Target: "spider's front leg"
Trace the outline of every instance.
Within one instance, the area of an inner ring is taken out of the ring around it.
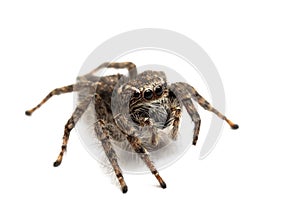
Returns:
[[[105,153],[114,170],[116,176],[119,182],[123,193],[126,193],[128,190],[128,188],[123,177],[121,169],[118,164],[117,157],[115,150],[114,150],[109,138],[109,131],[105,126],[105,121],[101,120],[100,120],[95,124],[95,128],[96,134],[102,145]]]
[[[194,124],[194,128],[193,143],[195,146],[198,139],[198,135],[200,130],[201,121],[200,116],[197,111],[193,103],[190,99],[185,99],[181,101],[184,106],[186,109]],[[178,102],[176,103],[172,103],[171,106],[171,116],[174,120],[173,121],[173,127],[171,133],[171,137],[174,141],[177,137],[178,135],[178,128],[181,115],[181,106],[180,106],[177,98],[175,96],[174,102]],[[173,96],[172,92],[170,90],[171,96],[171,101]]]
[[[218,116],[220,118],[224,120],[229,124],[232,129],[238,129],[238,125],[236,124],[235,124],[226,117],[221,113],[209,104],[193,87],[186,83],[180,82],[176,82],[178,83],[174,83],[170,86],[170,90],[172,93],[173,91],[176,96],[183,104],[187,110],[194,123],[195,123],[193,141],[193,145],[196,145],[198,138],[200,127],[201,122],[200,117],[196,109],[191,100],[192,99],[199,103],[204,109],[212,112]]]
[[[201,121],[200,116],[192,101],[189,99],[184,99],[186,100],[182,100],[182,102],[187,111],[191,118],[194,123],[194,130],[193,141],[193,145],[196,145],[197,142],[200,129]]]
[[[176,140],[178,136],[179,127],[181,116],[182,110],[182,106],[181,106],[179,101],[176,97],[174,93],[170,90],[169,91],[169,95],[170,113],[170,118],[172,121],[169,120],[165,126],[173,125],[170,135],[171,139]]]
[[[114,170],[116,177],[117,177],[121,187],[123,194],[127,192],[128,188],[124,180],[121,169],[118,164],[117,157],[116,153],[110,141],[110,136],[111,136],[116,140],[122,140],[121,133],[117,128],[117,127],[112,126],[112,124],[108,124],[106,120],[107,118],[107,110],[99,94],[95,93],[94,98],[94,104],[97,121],[95,124],[95,130],[97,138],[100,140],[103,147],[105,153]]]
[[[162,188],[166,188],[166,184],[160,176],[156,168],[150,158],[149,154],[147,150],[142,143],[142,142],[137,136],[138,134],[136,129],[131,122],[129,116],[123,115],[124,114],[119,114],[114,117],[114,118],[117,125],[122,131],[122,132],[126,133],[127,139],[130,144],[136,153],[138,153],[140,157],[144,162],[150,170],[153,175],[155,176],[159,183]]]
[[[160,176],[156,168],[151,160],[148,152],[144,146],[139,138],[133,135],[129,135],[127,138],[127,139],[135,151],[135,152],[139,154],[140,157],[144,162],[150,170],[153,175],[155,176],[159,183],[162,188],[164,189],[166,188],[166,184]]]

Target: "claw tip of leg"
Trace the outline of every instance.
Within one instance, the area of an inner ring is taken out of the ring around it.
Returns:
[[[196,136],[198,135],[194,136],[192,144],[195,145],[196,145],[198,140],[198,136]]]
[[[127,193],[128,189],[127,185],[126,187],[125,185],[122,189],[123,194],[124,193]]]
[[[160,184],[163,189],[165,189],[167,187],[165,182],[161,182]]]
[[[31,116],[31,112],[27,110],[26,112],[25,110],[25,115],[30,116]]]
[[[54,167],[58,167],[61,163],[62,162],[57,161],[56,160],[53,164]]]
[[[235,123],[232,127],[232,129],[238,129],[240,127],[236,124]]]

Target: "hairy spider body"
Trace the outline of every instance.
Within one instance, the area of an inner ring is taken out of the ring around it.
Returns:
[[[122,190],[124,194],[128,189],[119,166],[116,153],[113,147],[112,143],[117,142],[127,143],[141,158],[158,181],[162,188],[166,188],[166,184],[160,176],[153,163],[148,152],[154,149],[160,148],[159,144],[160,140],[160,131],[165,129],[169,130],[168,134],[171,139],[175,140],[178,135],[179,125],[181,117],[182,107],[186,109],[191,118],[194,123],[194,132],[192,144],[196,145],[200,128],[201,120],[192,100],[198,103],[205,109],[214,113],[219,117],[227,122],[235,130],[239,126],[233,123],[208,103],[193,87],[186,83],[179,82],[168,85],[164,72],[158,71],[144,71],[138,75],[135,64],[128,62],[121,63],[104,63],[86,75],[77,78],[78,82],[75,84],[52,90],[36,107],[26,111],[26,115],[30,115],[50,98],[54,95],[76,91],[78,94],[78,104],[65,126],[62,147],[57,159],[54,163],[55,167],[60,165],[64,154],[66,150],[70,133],[80,118],[87,109],[89,105],[93,105],[96,121],[94,128],[97,137],[101,143],[107,157],[113,168]],[[119,74],[99,77],[94,74],[102,68],[128,69],[129,73],[129,77]],[[145,135],[150,135],[150,137],[145,137]]]

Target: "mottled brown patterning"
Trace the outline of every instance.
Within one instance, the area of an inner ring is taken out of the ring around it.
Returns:
[[[67,149],[67,145],[71,131],[89,106],[92,104],[97,121],[93,124],[96,135],[99,140],[120,184],[123,193],[126,193],[128,189],[118,163],[117,155],[113,147],[112,142],[123,142],[128,144],[139,156],[155,177],[162,188],[166,188],[166,184],[161,177],[150,157],[149,151],[160,148],[160,130],[169,130],[169,137],[174,140],[178,137],[180,120],[182,111],[182,105],[186,109],[194,124],[194,131],[192,144],[196,145],[198,138],[200,128],[201,120],[192,100],[196,102],[205,109],[215,114],[219,117],[227,122],[234,130],[239,127],[214,108],[189,84],[181,82],[173,83],[168,85],[165,73],[160,71],[145,71],[138,74],[136,67],[132,62],[123,62],[121,63],[104,63],[87,74],[77,78],[78,82],[72,85],[67,86],[55,89],[48,94],[37,106],[25,112],[26,115],[30,115],[54,95],[58,95],[71,92],[78,92],[78,104],[70,118],[65,125],[62,145],[61,150],[54,164],[55,167],[59,166]],[[119,74],[100,77],[94,74],[103,68],[126,69],[129,71],[129,77]],[[147,134],[151,136],[146,137]]]

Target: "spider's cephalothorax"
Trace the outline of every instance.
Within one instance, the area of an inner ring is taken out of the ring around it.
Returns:
[[[138,74],[136,78],[128,83],[133,91],[132,95],[129,102],[129,110],[131,118],[136,124],[142,127],[145,126],[151,126],[155,128],[162,129],[164,128],[169,124],[167,123],[170,119],[170,115],[171,107],[169,96],[169,91],[164,73],[155,71],[145,71],[144,73]]]
[[[122,63],[104,63],[86,75],[78,77],[78,82],[75,84],[55,89],[48,94],[36,107],[26,111],[26,115],[30,115],[50,98],[54,95],[76,91],[79,92],[79,103],[71,117],[67,122],[64,129],[63,143],[57,159],[54,163],[55,167],[60,165],[64,154],[66,150],[70,132],[91,103],[94,107],[96,120],[94,129],[97,137],[102,145],[106,155],[112,166],[120,184],[122,191],[125,193],[128,189],[123,177],[122,172],[118,164],[117,156],[112,144],[114,141],[125,142],[137,153],[147,166],[158,181],[162,188],[166,188],[166,184],[160,176],[149,156],[149,147],[158,145],[159,139],[159,131],[169,127],[169,131],[168,136],[175,141],[178,135],[178,129],[182,110],[182,106],[186,109],[194,124],[194,131],[192,144],[196,145],[199,133],[201,120],[192,100],[196,102],[205,109],[212,112],[225,121],[235,130],[239,126],[233,123],[217,110],[208,103],[194,88],[187,83],[179,82],[168,85],[164,72],[158,71],[147,71],[137,74],[136,66],[133,63],[127,62]],[[128,69],[129,73],[128,77],[120,74],[100,77],[94,75],[97,71],[104,68]],[[151,135],[150,140],[143,140],[144,129]]]
[[[127,98],[122,98],[122,95],[118,95],[125,106],[128,106],[128,111],[130,118],[133,122],[137,130],[139,130],[138,134],[148,151],[157,150],[155,147],[159,141],[159,131],[169,127],[173,127],[173,123],[175,118],[179,119],[181,112],[181,104],[176,98],[174,94],[168,87],[166,77],[164,72],[156,71],[144,71],[132,79],[127,80],[126,84],[122,83],[120,87],[116,87],[119,89],[119,93],[127,93],[129,98],[128,102],[123,100]],[[122,113],[121,110],[116,113]],[[172,131],[168,134],[172,135]],[[173,139],[177,138],[173,135]],[[175,128],[172,130],[176,130],[176,126]]]

